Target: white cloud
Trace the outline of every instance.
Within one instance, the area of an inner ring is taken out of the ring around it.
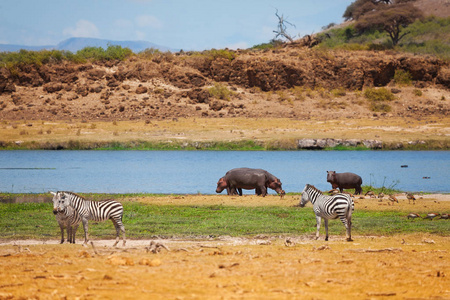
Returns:
[[[136,22],[139,27],[143,27],[160,28],[162,27],[162,24],[160,20],[153,16],[149,15],[142,15],[137,17]]]
[[[100,36],[98,28],[91,22],[86,20],[79,20],[76,24],[76,26],[74,27],[65,28],[63,31],[63,34],[68,36],[75,37],[98,37]]]

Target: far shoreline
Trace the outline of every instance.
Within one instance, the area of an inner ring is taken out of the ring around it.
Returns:
[[[154,151],[394,151],[446,151],[450,150],[450,141],[425,140],[405,142],[385,142],[374,140],[369,140],[339,139],[340,142],[333,147],[325,141],[329,140],[336,141],[336,139],[299,139],[294,141],[270,141],[270,142],[251,140],[225,141],[178,141],[174,140],[158,141],[132,140],[128,141],[82,141],[72,140],[57,142],[20,141],[8,142],[2,142],[0,139],[0,151],[11,150],[110,150],[124,151],[131,150]]]

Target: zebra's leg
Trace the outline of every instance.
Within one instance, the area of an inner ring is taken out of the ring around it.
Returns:
[[[344,225],[346,229],[346,240],[349,241],[354,241],[351,238],[351,217],[346,217],[348,218],[341,218],[341,221]]]
[[[84,244],[82,245],[87,245],[89,239],[88,238],[88,220],[84,218],[82,220],[84,232],[85,238]]]
[[[325,241],[328,241],[328,236],[329,238],[328,231],[328,219],[325,218],[324,221],[325,228],[326,234]]]
[[[321,224],[321,218],[320,216],[316,216],[316,220],[317,226],[316,235],[315,239],[317,240],[319,237],[319,232]]]
[[[61,224],[59,224],[61,232],[61,239],[60,244],[63,244],[64,242],[64,229],[65,229],[63,225]]]
[[[72,225],[68,225],[67,228],[68,243],[72,243]]]
[[[123,246],[127,245],[126,244],[126,239],[125,228],[123,224],[122,219],[118,219],[118,220],[111,218],[112,221],[116,229],[117,234],[116,237],[116,241],[113,246],[114,247],[118,244],[119,240],[120,234],[121,231],[123,234],[123,238],[122,236],[123,242]]]
[[[124,224],[123,226],[123,222],[120,226],[120,228],[123,233],[123,246],[125,246],[126,242],[125,229]]]
[[[69,242],[74,244],[75,242],[75,230],[76,232],[75,226],[71,225],[70,228]]]
[[[75,238],[77,230],[79,226],[79,224],[77,224],[73,226],[73,244],[75,244]]]
[[[352,224],[351,217],[350,215],[347,219],[347,241],[351,242],[352,241],[353,241],[351,237],[351,228]]]

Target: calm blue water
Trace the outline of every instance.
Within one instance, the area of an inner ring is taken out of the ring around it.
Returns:
[[[331,185],[326,182],[326,170],[333,170],[340,172],[353,172],[363,177],[363,185],[385,186],[389,187],[395,184],[395,188],[407,191],[450,192],[450,151],[272,151],[112,151],[0,151],[0,191],[18,193],[40,193],[59,190],[68,190],[76,192],[121,193],[148,193],[215,194],[217,180],[230,169],[238,167],[248,167],[265,169],[280,178],[286,192],[300,192],[307,182],[323,190],[330,189]],[[408,165],[408,168],[401,168],[401,165]]]

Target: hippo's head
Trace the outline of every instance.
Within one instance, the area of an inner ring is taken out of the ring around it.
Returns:
[[[335,181],[335,177],[336,171],[327,171],[327,182],[333,183]]]
[[[276,178],[272,180],[269,180],[267,183],[267,187],[272,189],[276,191],[279,195],[280,194],[285,191],[282,190],[282,184],[280,180],[281,179]]]
[[[221,177],[217,183],[216,193],[220,193],[227,187],[227,183],[224,177],[222,177],[222,179]]]

